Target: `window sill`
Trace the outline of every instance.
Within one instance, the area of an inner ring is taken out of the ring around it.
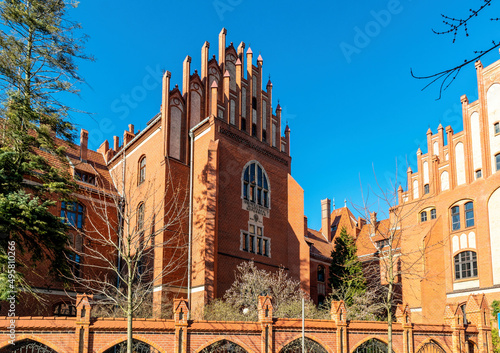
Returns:
[[[464,279],[455,280],[453,284],[453,291],[461,290],[466,289],[473,288],[477,288],[480,286],[478,276],[474,276],[476,277],[472,277]]]

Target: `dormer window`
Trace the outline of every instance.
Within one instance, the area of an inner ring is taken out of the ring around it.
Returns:
[[[96,185],[96,179],[95,175],[90,173],[78,170],[75,170],[74,176],[76,180],[86,183],[94,185]]]

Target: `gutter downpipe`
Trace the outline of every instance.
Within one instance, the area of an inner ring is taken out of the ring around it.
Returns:
[[[191,257],[192,249],[192,237],[193,229],[192,224],[193,202],[193,176],[194,172],[193,167],[194,143],[194,131],[198,128],[203,125],[208,121],[209,121],[210,117],[207,117],[202,121],[189,130],[189,134],[191,142],[190,147],[190,177],[189,200],[189,227],[188,234],[189,238],[188,243],[188,292],[187,296],[188,306],[189,310],[187,319],[190,320],[191,306],[191,269],[192,255]]]

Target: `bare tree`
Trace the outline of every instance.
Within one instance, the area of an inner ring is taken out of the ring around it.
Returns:
[[[366,194],[362,191],[362,206],[353,206],[368,222],[366,226],[368,231],[363,237],[358,237],[357,246],[373,252],[365,264],[365,273],[370,286],[377,285],[379,293],[377,294],[384,309],[388,326],[388,352],[392,352],[392,329],[393,317],[396,306],[402,302],[402,281],[412,281],[426,278],[426,269],[423,263],[425,252],[443,245],[442,241],[436,242],[422,235],[415,229],[418,224],[417,217],[419,212],[423,206],[424,201],[419,199],[410,201],[404,196],[402,187],[398,185],[397,180],[386,189],[381,186],[375,176],[376,188],[369,188]],[[378,221],[377,213],[383,215],[385,219]]]
[[[182,286],[186,280],[187,236],[184,229],[187,225],[188,205],[188,193],[186,187],[186,180],[174,180],[167,158],[165,176],[160,172],[145,180],[139,180],[134,166],[127,168],[125,155],[122,159],[122,169],[114,177],[117,192],[102,177],[96,180],[97,187],[88,187],[88,201],[86,222],[84,231],[74,227],[81,241],[74,241],[72,247],[73,255],[68,259],[73,266],[72,279],[77,289],[94,294],[95,303],[100,307],[100,311],[111,316],[122,315],[127,318],[127,352],[132,353],[132,319],[140,314],[160,316],[154,312],[151,303],[154,286],[163,286],[167,283]],[[136,180],[144,184],[139,189]],[[85,259],[81,266],[80,259]],[[80,266],[86,271],[81,271]]]
[[[205,306],[204,311],[204,318],[210,320],[258,321],[258,299],[259,295],[271,295],[273,306],[273,316],[284,318],[300,318],[302,314],[302,298],[305,298],[305,317],[311,319],[328,319],[330,307],[326,308],[318,309],[309,297],[300,288],[300,282],[290,278],[282,267],[276,272],[271,272],[257,268],[253,261],[249,261],[238,264],[235,276],[235,280],[229,289],[225,292],[223,300],[217,299]]]
[[[468,14],[461,17],[454,17],[443,14],[441,15],[445,29],[439,30],[431,30],[438,35],[453,35],[453,43],[455,43],[458,35],[462,32],[467,38],[469,35],[469,24],[475,21],[482,20],[484,21],[487,14],[486,10],[494,0],[481,0],[479,5],[469,9]],[[415,75],[411,68],[411,74],[414,78],[428,80],[432,80],[421,90],[425,89],[434,83],[440,83],[439,94],[438,99],[440,99],[442,94],[456,78],[462,69],[466,66],[477,61],[482,57],[500,46],[500,40],[493,38],[489,47],[481,50],[475,50],[472,57],[464,59],[462,63],[433,74],[424,76]],[[489,17],[489,21],[499,21],[500,19]]]

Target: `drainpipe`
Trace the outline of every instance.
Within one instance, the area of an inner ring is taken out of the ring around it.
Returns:
[[[193,167],[194,141],[194,131],[208,121],[209,121],[210,117],[207,117],[202,121],[189,130],[190,141],[190,177],[189,200],[189,227],[188,234],[189,238],[188,243],[188,293],[187,297],[189,310],[187,319],[190,320],[191,306],[191,265],[192,257],[191,259],[192,247],[192,235],[193,229],[192,224],[193,202],[193,176],[194,172]]]

